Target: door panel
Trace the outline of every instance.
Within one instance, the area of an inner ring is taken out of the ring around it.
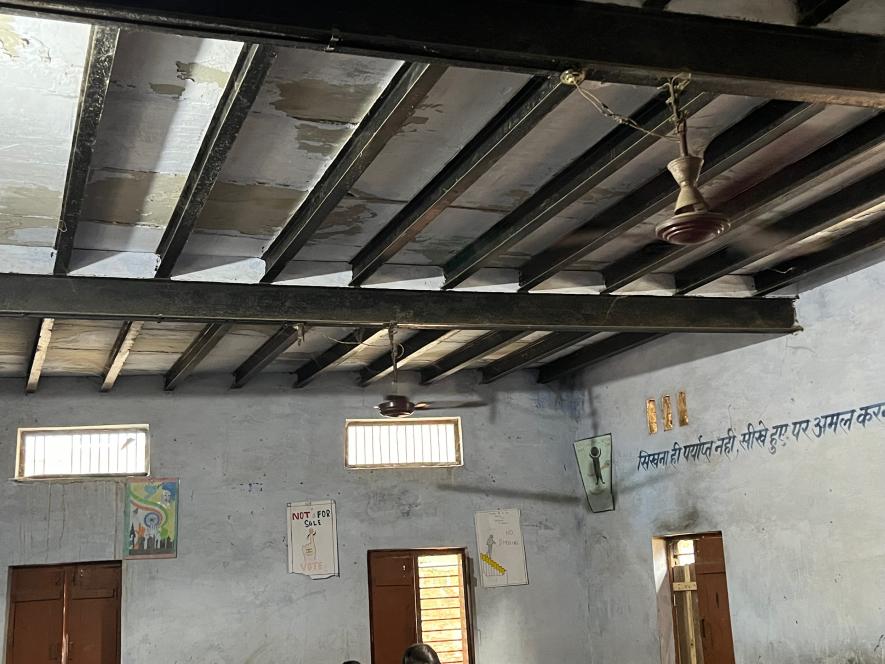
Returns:
[[[56,664],[61,661],[63,622],[63,598],[18,602],[13,602],[11,606],[11,627],[9,650],[7,664]]]
[[[406,586],[381,586],[374,589],[372,600],[372,624],[373,664],[401,664],[403,654],[407,648],[418,640],[414,589]]]
[[[119,606],[116,598],[71,600],[68,621],[70,639],[68,645],[68,664],[115,664],[119,661],[117,626],[119,622]]]
[[[402,656],[406,648],[418,640],[418,622],[416,600],[417,592],[414,555],[401,552],[369,551],[370,617],[373,664],[401,664]]]
[[[708,664],[735,664],[728,597],[723,544],[721,536],[704,536],[696,542],[696,566],[699,613],[701,617],[701,638],[704,662]]]

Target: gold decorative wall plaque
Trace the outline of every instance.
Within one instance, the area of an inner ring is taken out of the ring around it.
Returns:
[[[648,399],[646,409],[647,419],[647,423],[649,434],[653,434],[657,433],[658,429],[657,417],[656,400],[654,399]]]
[[[664,395],[662,398],[662,404],[664,428],[665,431],[669,431],[674,428],[673,419],[673,413],[671,399],[671,395]]]

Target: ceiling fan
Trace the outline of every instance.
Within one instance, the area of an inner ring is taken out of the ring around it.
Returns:
[[[413,402],[408,396],[396,394],[385,395],[383,401],[375,406],[381,416],[391,418],[403,418],[411,416],[415,411],[421,411],[481,407],[488,404],[481,401],[453,401]],[[388,329],[392,368],[392,380],[394,391],[397,391],[398,375],[398,363],[401,347],[395,342],[396,326],[391,324]]]
[[[393,418],[405,418],[417,411],[468,408],[486,406],[486,402],[478,401],[444,401],[422,402],[412,402],[406,395],[387,395],[382,402],[374,406],[382,416]]]

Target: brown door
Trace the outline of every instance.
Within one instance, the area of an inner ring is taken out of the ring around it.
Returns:
[[[695,572],[697,577],[698,605],[700,617],[702,650],[705,664],[735,664],[727,588],[723,542],[721,535],[705,535],[696,540],[696,559]]]
[[[63,566],[12,569],[9,617],[9,632],[7,650],[7,664],[47,664],[60,662],[62,654],[65,574]]]
[[[403,654],[408,646],[418,641],[418,622],[416,600],[417,593],[416,572],[413,555],[401,552],[370,551],[368,555],[368,566],[370,593],[370,617],[373,664],[401,664]]]
[[[120,660],[120,620],[121,568],[119,563],[100,563],[96,564],[18,568],[11,569],[11,589],[9,640],[7,650],[7,664],[36,664],[49,663],[72,664],[118,664]]]

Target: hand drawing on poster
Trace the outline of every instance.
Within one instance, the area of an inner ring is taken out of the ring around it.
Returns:
[[[337,528],[335,505],[334,501],[310,502],[288,503],[288,528],[289,572],[307,575],[314,579],[326,578],[338,575]]]
[[[144,478],[127,480],[124,507],[124,559],[171,558],[177,557],[177,535],[179,483],[177,479]]]
[[[613,489],[612,458],[612,438],[611,434],[599,436],[580,440],[574,443],[575,450],[579,471],[592,513],[614,510]]]
[[[518,509],[500,509],[502,510],[484,511],[475,513],[475,526],[480,559],[481,577],[483,587],[495,587],[528,584],[528,580],[524,544],[520,524],[520,513]]]

